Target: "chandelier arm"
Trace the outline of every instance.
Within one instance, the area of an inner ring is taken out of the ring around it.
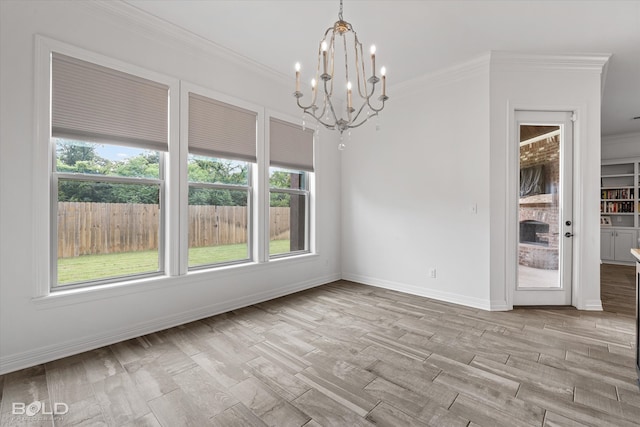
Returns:
[[[346,37],[343,37],[344,58],[345,74],[345,82],[349,82],[349,76],[348,61],[347,48],[346,41]]]
[[[373,107],[369,101],[370,100],[367,100],[367,104],[371,110],[375,112],[376,114],[381,111],[384,107],[384,104],[386,99],[382,99],[384,100],[381,100],[382,104],[380,107],[380,108],[375,109],[377,108]]]
[[[318,115],[313,109],[311,112],[306,111],[304,112],[308,114],[312,117],[319,123],[323,125],[325,127],[329,129],[335,129],[335,124],[331,124],[326,122],[321,119],[324,115],[324,109],[322,114]]]
[[[317,121],[317,122],[321,124],[326,128],[331,130],[335,130],[336,126],[336,124],[330,124],[323,121],[320,118],[314,117]]]
[[[304,95],[300,92],[296,92],[294,95],[296,96],[297,100],[296,100],[298,107],[304,110],[305,111],[313,107],[314,103],[313,102],[307,106],[302,105],[300,101],[300,100]]]
[[[363,102],[362,104],[355,115],[349,122],[350,124],[356,121],[362,112],[365,106],[369,106],[368,102]],[[368,120],[368,118],[364,120],[364,121]]]
[[[361,126],[369,120],[370,118],[378,115],[378,113],[376,113],[364,119],[359,123],[350,125],[348,127],[349,129],[356,128]]]
[[[365,70],[363,50],[362,45],[359,41],[357,35],[354,30],[354,39],[355,63],[356,72],[358,77],[358,91],[361,98],[366,98],[368,91],[367,86],[367,82]]]
[[[331,101],[329,99],[328,103],[329,107],[329,112],[330,110],[332,117],[333,115],[333,121],[336,123],[338,123],[339,120],[336,115],[335,110]]]

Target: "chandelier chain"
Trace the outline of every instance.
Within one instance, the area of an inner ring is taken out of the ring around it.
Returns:
[[[340,21],[343,21],[343,2],[344,1],[340,0],[340,5],[339,12],[338,16]]]

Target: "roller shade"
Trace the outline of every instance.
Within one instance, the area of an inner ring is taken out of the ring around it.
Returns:
[[[309,129],[303,130],[301,126],[270,117],[270,162],[271,166],[279,167],[296,170],[301,170],[310,172],[314,172],[313,153],[313,130]]]
[[[223,158],[256,162],[256,141],[257,137],[256,124],[257,113],[193,93],[189,93],[189,152],[195,154]]]
[[[168,152],[168,86],[126,73],[56,53],[52,54],[52,136],[58,137],[120,144]]]

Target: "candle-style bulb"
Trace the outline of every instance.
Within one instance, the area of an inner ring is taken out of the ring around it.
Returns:
[[[350,91],[352,88],[352,83],[349,81],[347,84],[347,89]]]
[[[322,53],[323,71],[323,78],[326,82],[327,68],[328,64],[327,53],[327,49],[328,47],[326,41],[322,41],[321,46]]]
[[[311,85],[314,90],[316,86],[316,80],[314,79],[311,80]]]
[[[372,76],[374,79],[375,81],[376,65],[376,59],[375,57],[376,47],[375,45],[371,45],[370,51],[371,55],[371,68]]]
[[[297,95],[296,96],[300,95],[300,72],[301,66],[299,62],[296,62],[295,67],[296,72],[295,73],[296,81],[295,90]]]
[[[381,75],[384,76],[386,75],[386,67],[382,66],[384,67],[381,67],[380,72]]]

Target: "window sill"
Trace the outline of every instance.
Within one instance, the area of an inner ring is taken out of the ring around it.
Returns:
[[[253,262],[202,269],[191,271],[185,275],[177,276],[157,276],[90,287],[53,291],[46,295],[32,298],[31,302],[39,309],[55,308],[70,305],[126,296],[142,292],[151,292],[178,286],[187,286],[191,283],[199,282],[203,280],[218,279],[233,275],[248,274],[267,270],[275,265],[304,263],[316,260],[320,256],[314,253],[309,252],[271,259],[262,263]]]

